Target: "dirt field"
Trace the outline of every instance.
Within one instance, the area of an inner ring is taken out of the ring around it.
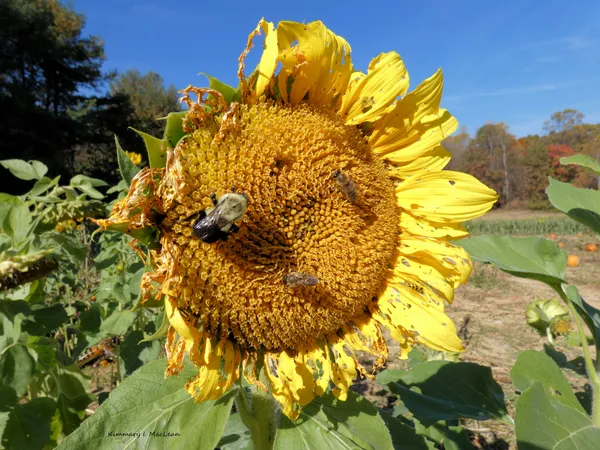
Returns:
[[[473,362],[491,367],[495,379],[503,387],[510,415],[514,414],[513,405],[517,395],[510,379],[510,370],[520,352],[529,349],[542,350],[547,340],[527,325],[525,319],[525,306],[535,298],[547,299],[557,297],[551,289],[536,281],[513,277],[491,266],[476,263],[469,283],[457,289],[454,303],[447,308],[447,312],[460,331],[460,336],[467,349],[460,357],[461,361]],[[580,267],[567,268],[566,278],[572,284],[576,285],[585,300],[600,308],[600,253],[584,252],[585,242],[595,242],[590,235],[582,236],[559,236],[557,241],[565,244],[564,250],[581,258]],[[514,431],[511,427],[494,421],[478,422],[468,421],[463,424],[473,433],[477,447],[496,450],[505,449],[516,449]],[[357,390],[380,406],[390,406],[391,399],[381,387],[370,382],[365,382]],[[556,349],[566,355],[568,361],[581,369],[581,348],[569,345],[565,337],[558,337]],[[571,370],[566,370],[566,374],[576,391],[584,391],[584,379]],[[389,368],[403,367],[403,362],[393,359],[392,355],[397,354],[397,345],[391,340],[387,340],[391,350]]]

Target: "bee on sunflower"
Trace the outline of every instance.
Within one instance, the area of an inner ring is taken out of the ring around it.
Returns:
[[[400,56],[396,52],[382,53],[372,60],[366,73],[354,71],[350,45],[318,21],[310,23],[281,22],[276,26],[261,19],[239,60],[239,86],[237,90],[211,79],[211,88],[185,88],[182,93],[189,110],[179,114],[179,130],[168,129],[158,153],[133,179],[127,197],[116,204],[109,219],[96,221],[104,228],[125,231],[146,244],[142,237],[157,236],[147,252],[151,270],[142,276],[142,298],[162,298],[170,325],[167,336],[168,376],[181,371],[186,354],[199,372],[185,387],[197,401],[220,398],[240,377],[269,391],[289,419],[297,419],[303,406],[329,390],[342,401],[356,376],[371,376],[356,357],[359,350],[375,356],[375,368],[381,367],[389,356],[383,332],[386,328],[399,343],[404,358],[416,342],[439,351],[458,352],[463,350],[454,325],[444,312],[445,302],[452,302],[455,288],[468,279],[472,266],[467,252],[451,242],[468,234],[460,223],[486,213],[497,199],[496,193],[468,174],[443,170],[451,156],[440,144],[459,124],[440,104],[444,79],[440,70],[409,93],[409,75]],[[266,41],[257,70],[246,77],[244,63],[255,36],[262,33]]]

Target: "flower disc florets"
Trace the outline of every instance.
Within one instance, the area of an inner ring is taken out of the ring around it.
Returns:
[[[367,310],[378,291],[397,244],[399,224],[393,184],[382,161],[371,154],[363,133],[357,128],[344,124],[340,117],[323,108],[307,105],[289,106],[266,101],[250,106],[242,105],[235,116],[226,118],[236,124],[218,141],[206,128],[197,129],[176,148],[175,156],[180,173],[175,179],[187,187],[171,206],[162,225],[167,230],[172,230],[173,250],[180,265],[179,306],[197,316],[204,329],[220,337],[230,336],[241,345],[272,351],[296,348],[335,331]],[[221,245],[206,245],[193,236],[194,214],[211,206],[210,194],[224,195],[232,188],[249,196],[249,206],[238,231]],[[282,281],[286,275],[295,272],[310,274],[318,279],[317,286],[288,286]],[[338,184],[331,174],[340,170],[358,186],[354,201],[349,201],[343,187]]]

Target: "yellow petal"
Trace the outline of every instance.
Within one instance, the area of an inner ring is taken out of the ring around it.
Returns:
[[[373,147],[374,152],[381,155],[386,159],[394,163],[402,163],[411,162],[438,145],[446,138],[456,131],[458,127],[458,121],[446,110],[440,109],[438,113],[426,116],[414,129],[417,133],[418,138],[413,143],[403,146],[399,146],[393,149],[389,148],[385,154],[377,147]]]
[[[431,172],[409,178],[396,187],[396,196],[398,206],[416,217],[423,217],[428,220],[440,223],[456,223],[478,217],[486,213],[493,205],[497,199],[497,194],[472,176],[464,173],[449,171],[441,171],[439,172]]]
[[[399,255],[396,264],[393,269],[394,274],[400,279],[411,278],[415,278],[420,280],[425,283],[438,293],[449,302],[452,302],[454,295],[455,283],[444,276],[437,268],[430,265],[424,261],[404,255]]]
[[[317,21],[306,24],[283,21],[278,24],[277,35],[279,54],[278,58],[293,79],[289,97],[289,104],[299,104],[308,92],[310,102],[322,105],[330,105],[336,95],[340,94],[346,88],[352,69],[350,54],[350,47],[344,39],[337,36],[326,28],[321,21]],[[279,89],[288,82],[287,77],[282,77],[280,72]]]
[[[261,96],[270,82],[274,74],[278,60],[277,61],[278,53],[277,34],[273,22],[267,22],[263,19],[261,19],[257,28],[258,29],[262,28],[265,38],[264,49],[258,67],[258,77],[256,85],[256,92],[257,98]]]
[[[374,151],[379,154],[386,154],[408,145],[418,140],[419,136],[422,131],[418,129],[419,125],[424,117],[438,112],[442,94],[443,84],[443,76],[440,69],[433,76],[425,80],[412,92],[402,99],[396,102],[395,107],[374,124],[369,142]]]
[[[357,375],[356,364],[356,357],[352,348],[342,339],[338,336],[332,335],[328,337],[332,353],[330,360],[331,370],[331,381],[337,386],[331,391],[337,398],[343,401],[347,400],[347,393],[353,380]]]
[[[436,172],[442,170],[449,162],[452,154],[441,146],[436,146],[421,154],[413,160],[406,162],[395,163],[390,169],[389,175],[394,178],[401,179],[405,179],[418,174],[431,171],[432,172]]]
[[[321,396],[326,392],[331,375],[330,365],[326,349],[323,345],[317,344],[307,345],[303,344],[300,345],[296,359],[298,364],[308,368],[312,375],[314,384],[313,389],[314,396]]]
[[[390,283],[378,300],[377,307],[381,313],[376,318],[382,321],[383,325],[403,335],[411,333],[418,342],[439,351],[454,352],[460,352],[464,349],[456,333],[456,329],[454,325],[444,312],[432,307],[420,294],[409,287],[399,283]]]
[[[402,231],[414,235],[449,240],[462,238],[468,236],[468,232],[461,223],[443,223],[433,222],[421,217],[415,217],[407,212],[402,212],[400,215],[400,226]]]
[[[239,351],[229,339],[225,338],[220,340],[218,344],[204,354],[208,363],[199,367],[198,375],[187,382],[185,387],[189,394],[193,396],[196,402],[201,402],[207,400],[220,398],[233,384],[239,376],[239,367],[241,360],[241,356]]]
[[[431,239],[402,234],[401,237],[398,252],[412,261],[417,261],[430,266],[434,268],[447,279],[452,281],[455,288],[467,281],[470,275],[472,268],[471,260],[467,252],[463,248],[441,240]]]
[[[351,82],[342,100],[339,114],[345,119],[347,124],[356,125],[364,122],[377,120],[397,97],[403,95],[407,92],[409,84],[409,77],[400,55],[394,52],[380,54],[371,61],[367,75],[358,74],[351,77]]]
[[[372,370],[374,370],[383,365],[387,359],[388,355],[388,349],[383,336],[381,330],[376,321],[372,320],[371,316],[362,316],[354,319],[352,324],[343,327],[343,339],[356,350],[365,352],[378,356]]]
[[[309,403],[314,397],[314,382],[313,375],[309,368],[303,364],[297,364],[296,360],[285,351],[278,354],[267,353],[265,356],[265,362],[267,369],[265,372],[270,382],[273,395],[276,400],[281,404],[283,413],[294,421],[298,416],[302,407]]]

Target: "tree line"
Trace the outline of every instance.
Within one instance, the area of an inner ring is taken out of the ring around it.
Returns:
[[[545,135],[530,135],[518,138],[510,133],[508,126],[504,123],[488,123],[480,127],[472,137],[464,130],[446,139],[443,144],[453,155],[448,168],[472,174],[499,193],[498,206],[510,205],[535,209],[544,209],[550,206],[545,193],[549,176],[564,182],[571,182],[580,187],[595,189],[600,188],[600,177],[596,177],[576,166],[564,166],[559,163],[560,158],[582,152],[600,161],[600,124],[585,123],[583,113],[573,109],[566,110],[554,113],[544,125]]]
[[[121,74],[105,71],[102,66],[106,58],[103,41],[99,36],[83,36],[84,16],[56,0],[0,0],[0,111],[0,159],[18,158],[28,160],[40,160],[49,167],[50,173],[67,177],[80,173],[112,181],[117,179],[117,165],[114,147],[114,133],[118,136],[124,148],[143,154],[143,142],[128,127],[138,128],[154,135],[161,133],[163,125],[156,119],[180,108],[176,89],[172,86],[165,88],[163,79],[159,74],[151,72],[143,74],[136,70],[129,70]],[[10,177],[0,177],[0,192],[19,193],[26,188]]]

